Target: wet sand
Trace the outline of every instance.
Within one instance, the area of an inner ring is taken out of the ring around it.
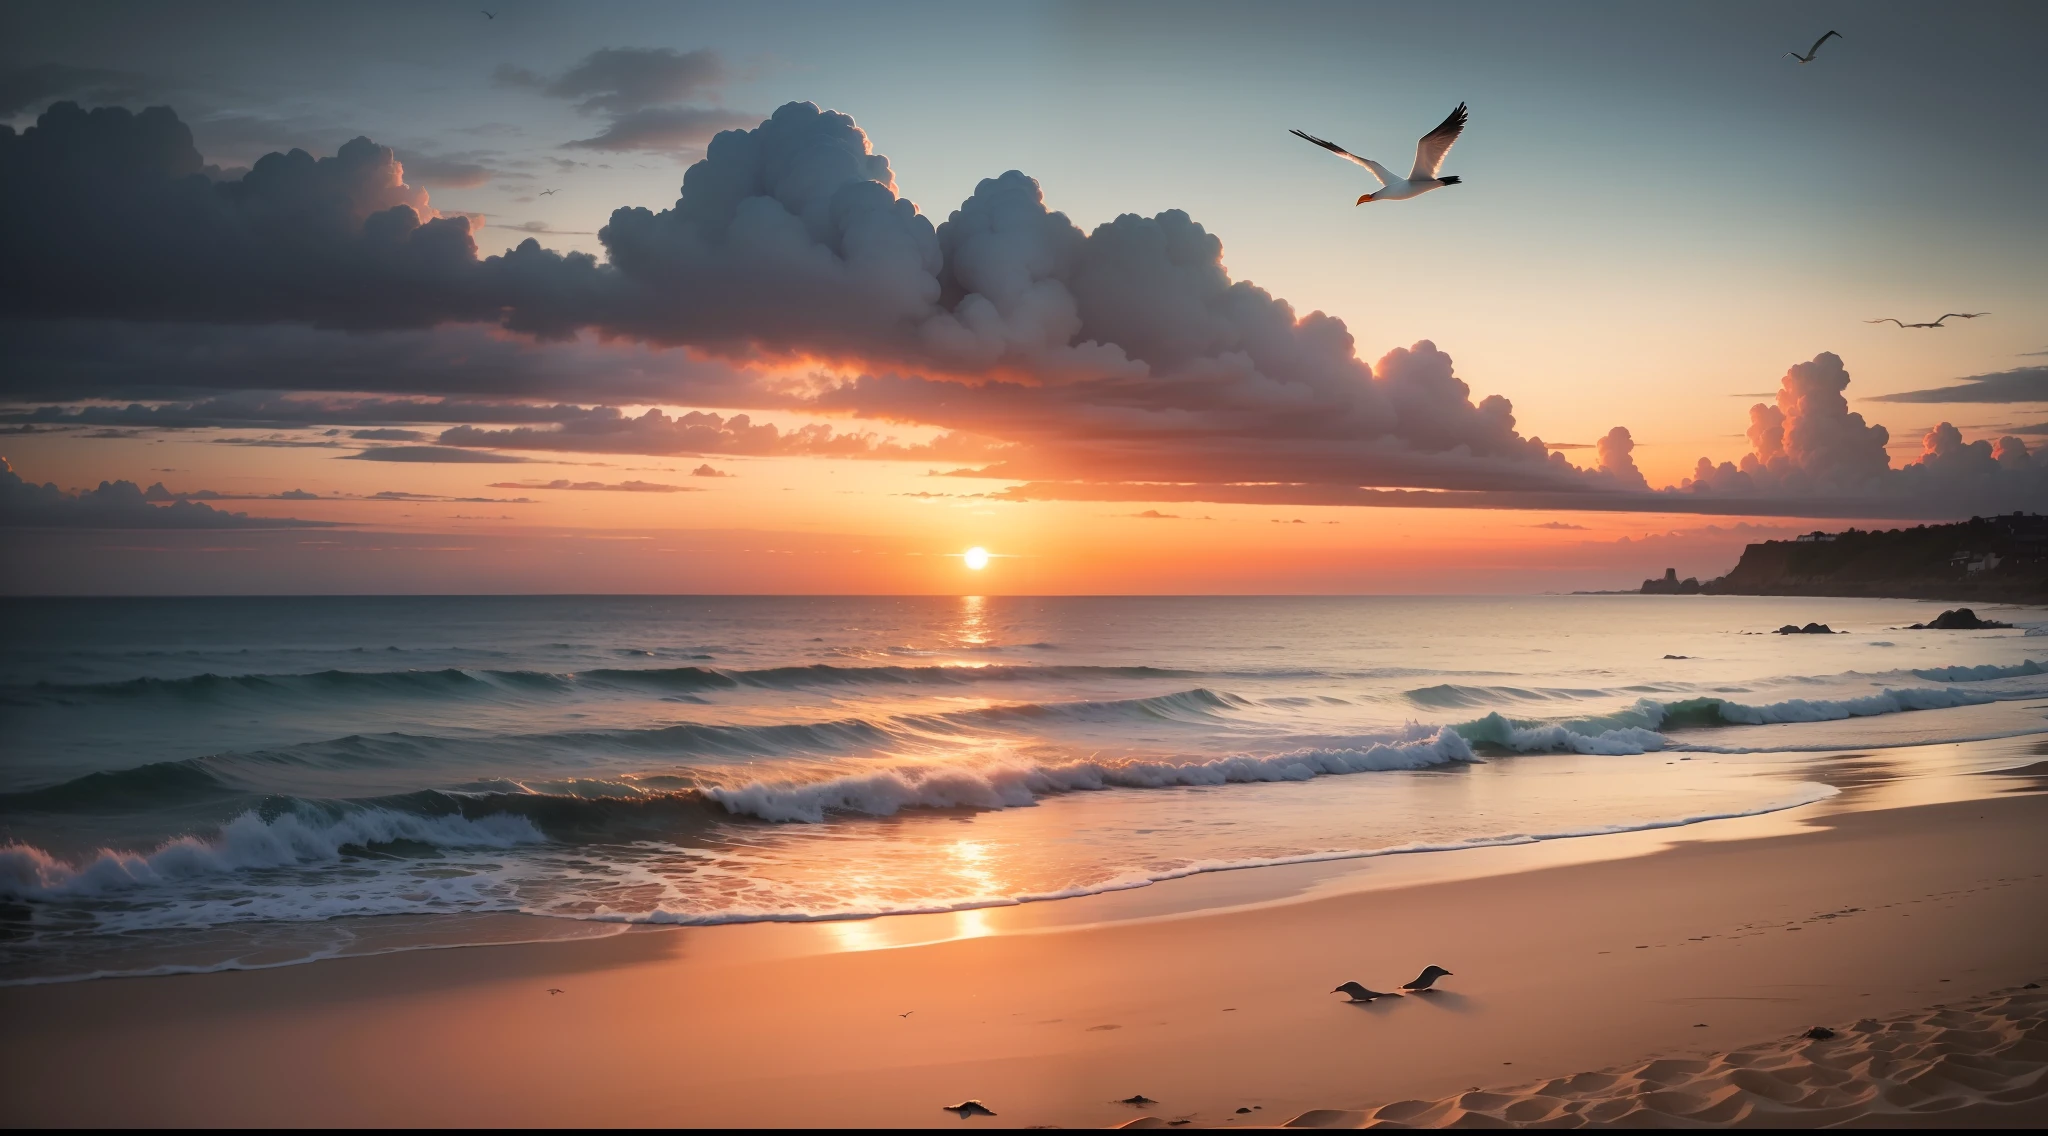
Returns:
[[[1839,1073],[1799,1072],[1815,1045],[1835,1054],[1889,1034],[1856,1023],[1898,1023],[1940,1075],[1910,1088],[1769,1118],[1774,1123],[1974,1124],[2048,1120],[2040,1002],[2000,995],[2048,978],[2048,797],[2035,777],[1984,778],[1984,799],[1911,804],[1849,779],[1842,799],[1774,816],[1542,845],[1200,877],[1113,896],[972,913],[823,925],[636,930],[603,940],[396,954],[258,971],[0,989],[0,1106],[9,1125],[1116,1125],[1147,1116],[1205,1126],[1396,1121],[1374,1110],[1405,1100],[1402,1124],[1523,1118],[1570,1103],[1555,1079],[1607,1069],[1612,1080],[1581,1080],[1587,1119],[1628,1115],[1652,1096],[1695,1123],[1741,1121],[1727,1087],[1770,1100]],[[1455,972],[1441,993],[1350,1005],[1326,991],[1348,979],[1386,990],[1434,962]],[[1834,1062],[1876,1086],[1906,1059],[1869,1051]],[[974,1098],[998,1115],[964,1121],[939,1107]],[[1815,1024],[1843,1031],[1834,1042],[1794,1041]]]

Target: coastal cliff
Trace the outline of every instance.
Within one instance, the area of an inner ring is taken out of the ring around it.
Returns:
[[[1925,525],[1907,529],[1810,534],[1790,540],[1750,544],[1732,572],[1698,586],[1701,594],[1859,596],[2030,603],[2048,602],[2048,516],[2017,513],[1946,525]],[[1665,581],[1646,581],[1644,592],[1668,590]]]

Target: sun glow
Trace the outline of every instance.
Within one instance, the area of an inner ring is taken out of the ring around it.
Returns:
[[[969,549],[963,555],[963,559],[967,568],[979,571],[986,567],[990,559],[990,554],[983,548],[977,546]]]

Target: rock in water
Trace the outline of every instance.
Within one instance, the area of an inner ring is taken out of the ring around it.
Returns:
[[[1808,1039],[1823,1040],[1835,1038],[1836,1034],[1832,1029],[1822,1026],[1816,1026],[1804,1032],[1801,1036]]]
[[[1836,634],[1828,625],[1811,622],[1802,627],[1790,624],[1783,626],[1774,633],[1781,635],[1802,634]]]
[[[1910,629],[1970,630],[1979,629],[2002,629],[2012,627],[2009,623],[1981,619],[1969,608],[1945,610],[1933,620],[1923,624],[1912,624]]]

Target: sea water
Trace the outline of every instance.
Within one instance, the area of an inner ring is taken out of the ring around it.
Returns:
[[[287,964],[361,948],[450,946],[504,937],[507,916],[541,938],[554,928],[850,918],[1056,900],[1216,870],[1584,836],[1784,810],[1828,796],[1810,756],[2048,732],[2048,610],[2000,609],[2012,631],[1914,632],[1939,606],[1905,601],[1720,597],[1174,598],[413,597],[7,600],[0,658],[0,983]],[[1847,634],[1778,636],[1771,629],[1812,620]]]

